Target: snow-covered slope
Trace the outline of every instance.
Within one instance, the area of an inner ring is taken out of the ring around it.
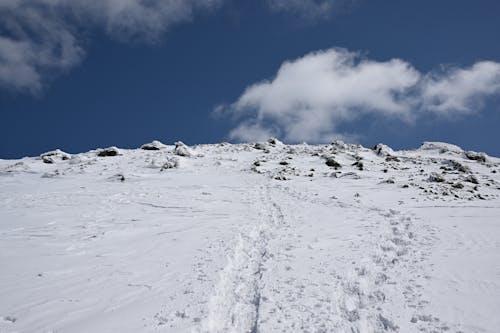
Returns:
[[[188,147],[179,141],[174,147],[155,142],[136,150],[109,148],[73,155],[56,150],[35,158],[0,161],[0,332],[416,332],[500,332],[500,159],[431,141],[412,151],[394,151],[383,144],[370,149],[337,141],[329,145],[284,145],[276,139],[257,144],[223,144]]]

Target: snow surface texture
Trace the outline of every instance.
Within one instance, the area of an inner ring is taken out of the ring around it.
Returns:
[[[432,142],[412,151],[395,151],[383,144],[370,149],[337,141],[329,145],[287,145],[272,139],[258,144],[222,144],[188,147],[179,141],[174,147],[156,141],[135,150],[109,148],[71,155],[58,150],[33,158],[0,161],[0,332],[342,332],[349,333],[380,332],[500,332],[500,160],[477,152],[466,152],[457,146]]]

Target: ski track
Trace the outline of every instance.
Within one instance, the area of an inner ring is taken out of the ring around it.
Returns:
[[[287,187],[268,185],[257,190],[260,194],[259,223],[248,232],[240,232],[232,254],[220,275],[220,280],[210,301],[208,316],[199,332],[268,332],[279,331],[330,332],[330,331],[355,333],[368,332],[397,332],[399,328],[382,308],[387,299],[384,289],[397,289],[414,313],[408,322],[419,323],[419,330],[425,332],[438,328],[449,329],[439,319],[419,312],[427,302],[419,298],[419,291],[425,278],[419,274],[432,246],[437,239],[435,230],[426,225],[415,226],[415,218],[409,214],[390,209],[386,211],[371,206],[366,210],[378,214],[376,225],[379,230],[373,233],[373,220],[362,226],[368,233],[377,236],[368,241],[370,250],[359,261],[362,265],[357,265],[345,272],[339,273],[327,261],[332,253],[312,261],[318,261],[314,279],[301,279],[279,275],[292,270],[300,263],[293,254],[293,249],[306,247],[295,227],[302,222],[295,216],[286,216],[282,211],[292,212],[291,207],[299,202],[323,205],[328,203],[312,196],[304,195]],[[348,203],[336,202],[336,206],[342,209],[348,208],[360,208]],[[401,280],[404,271],[414,272],[414,279]],[[310,307],[301,301],[310,296],[316,302]],[[356,243],[351,243],[351,249],[356,250]],[[281,198],[279,204],[273,197]],[[283,204],[289,205],[283,210]],[[284,299],[287,303],[281,304]]]
[[[269,187],[265,186],[258,189],[259,223],[249,231],[241,233],[237,236],[236,246],[226,265],[220,275],[220,280],[216,287],[215,292],[209,303],[209,313],[202,331],[211,332],[247,332],[254,333],[258,332],[259,313],[261,301],[261,280],[264,273],[263,264],[273,256],[269,249],[269,241],[280,233],[281,229],[287,226],[286,221],[279,205],[273,201],[269,193]]]

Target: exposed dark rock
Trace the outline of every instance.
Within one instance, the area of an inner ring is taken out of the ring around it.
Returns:
[[[372,149],[377,155],[382,156],[389,156],[394,154],[394,153],[393,149],[388,146],[384,144],[378,143],[380,144],[375,145]]]
[[[113,181],[115,181],[124,182],[126,178],[125,178],[124,174],[120,173],[118,173],[108,178],[108,180]]]
[[[470,169],[466,166],[465,166],[458,162],[454,160],[447,160],[442,163],[454,170],[465,173],[470,172]]]
[[[71,155],[62,151],[58,149],[51,151],[41,154],[40,157],[44,163],[51,164],[55,163],[56,160],[69,160],[71,157]]]
[[[97,156],[102,157],[110,157],[120,155],[120,153],[119,149],[113,146],[108,148],[98,150],[97,155]]]
[[[338,169],[342,167],[336,160],[331,157],[327,157],[326,160],[325,164],[330,167],[332,167],[336,169]]]
[[[467,176],[464,180],[464,181],[469,182],[475,184],[479,184],[479,182],[477,178],[473,175],[471,175]]]
[[[431,173],[427,181],[434,182],[440,183],[445,182],[445,178],[441,175],[433,172],[434,173]]]
[[[273,137],[267,140],[268,145],[269,144],[275,146],[282,146],[284,145],[283,142],[282,142],[276,138]]]
[[[259,143],[255,143],[253,147],[258,150],[265,150],[267,149],[267,145],[265,143],[257,142]]]
[[[484,153],[480,153],[471,151],[468,151],[464,153],[467,158],[471,160],[474,160],[478,162],[482,162],[482,163],[486,162],[486,156]]]
[[[352,164],[352,166],[356,166],[360,171],[364,170],[364,166],[363,162],[359,161],[356,162]]]
[[[148,150],[155,151],[160,150],[166,147],[168,147],[167,146],[160,142],[155,140],[150,143],[147,143],[141,146],[140,148],[144,150]]]
[[[398,157],[390,155],[388,155],[387,157],[386,155],[385,161],[388,162],[400,162],[400,159]]]

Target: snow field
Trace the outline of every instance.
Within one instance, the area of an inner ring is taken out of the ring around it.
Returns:
[[[396,152],[380,144],[374,150],[339,142],[318,146],[301,145],[289,146],[273,140],[269,143],[232,145],[224,144],[188,147],[179,142],[175,147],[155,142],[140,150],[107,149],[72,155],[59,151],[16,161],[0,161],[0,332],[358,332],[497,332],[500,325],[500,244],[499,159],[440,143],[427,143],[417,150]]]

